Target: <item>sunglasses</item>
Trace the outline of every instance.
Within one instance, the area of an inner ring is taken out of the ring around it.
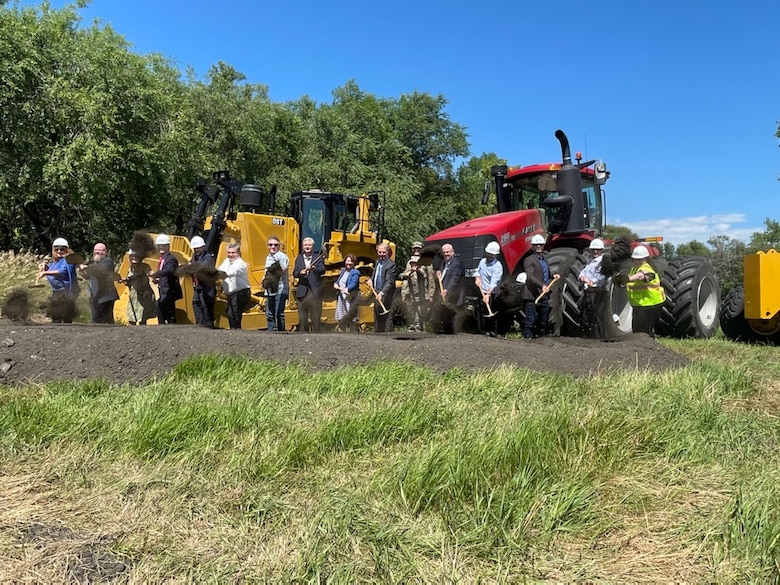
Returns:
[[[57,251],[66,251],[69,249],[66,247],[55,247],[54,250]]]
[[[270,243],[269,242],[268,247],[279,247],[280,244],[278,243]]]

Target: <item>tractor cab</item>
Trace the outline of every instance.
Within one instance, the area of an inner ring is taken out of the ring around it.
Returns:
[[[561,143],[564,162],[510,168],[505,165],[496,165],[490,169],[495,183],[498,212],[528,209],[543,209],[547,232],[557,240],[580,241],[578,248],[585,248],[592,237],[602,233],[605,222],[604,192],[603,187],[609,175],[604,162],[593,160],[582,163],[580,153],[576,154],[576,164],[572,163],[567,139],[564,133],[559,130],[556,135]],[[483,201],[487,200],[488,188]]]

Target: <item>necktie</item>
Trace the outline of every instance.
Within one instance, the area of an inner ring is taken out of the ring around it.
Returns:
[[[380,286],[381,280],[381,274],[383,262],[379,261],[377,265],[377,266],[374,285],[376,287]]]

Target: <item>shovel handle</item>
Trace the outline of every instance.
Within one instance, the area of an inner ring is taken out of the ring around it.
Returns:
[[[554,278],[550,283],[548,286],[548,290],[546,291],[542,291],[539,296],[535,299],[535,304],[538,304],[540,301],[550,289],[559,279],[560,278]]]
[[[382,314],[383,315],[388,313],[389,311],[385,306],[382,301],[379,297],[377,292],[374,287],[372,282],[368,279],[368,283],[371,290],[374,295],[376,300],[379,304],[382,309],[381,315]]]

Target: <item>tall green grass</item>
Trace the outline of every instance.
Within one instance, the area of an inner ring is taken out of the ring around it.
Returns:
[[[238,357],[201,356],[182,363],[168,376],[139,387],[95,381],[0,389],[0,459],[7,482],[24,481],[11,503],[18,523],[34,518],[63,522],[82,534],[116,533],[107,551],[128,560],[126,576],[130,580],[371,581],[573,580],[762,581],[779,579],[778,467],[780,384],[777,350],[712,341],[671,343],[695,360],[689,367],[663,373],[640,371],[604,374],[578,379],[506,367],[470,374],[455,370],[443,376],[401,362],[312,374],[302,367],[254,362]],[[55,575],[63,566],[39,559],[23,574]],[[0,542],[0,554],[19,556],[7,534]],[[42,503],[42,491],[57,495]]]

